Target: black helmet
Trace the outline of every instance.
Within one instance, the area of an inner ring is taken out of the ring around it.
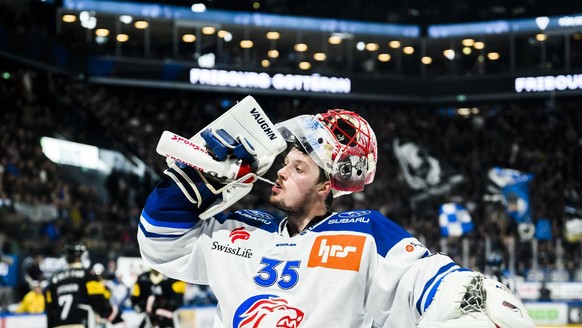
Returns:
[[[503,262],[503,258],[502,255],[496,252],[492,252],[487,259],[487,265],[493,268],[498,268],[502,267]]]
[[[67,244],[65,247],[65,257],[67,262],[70,263],[76,262],[80,260],[83,254],[87,252],[87,249],[85,245],[81,243],[70,243],[72,244]]]

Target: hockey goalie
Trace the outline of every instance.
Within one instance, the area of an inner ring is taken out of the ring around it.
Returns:
[[[374,180],[378,162],[377,141],[370,124],[354,111],[330,110],[314,115],[302,115],[276,124],[272,123],[256,101],[250,95],[189,139],[167,132],[159,139],[158,152],[167,158],[166,178],[157,185],[148,198],[141,215],[138,237],[142,256],[152,267],[170,277],[192,283],[210,285],[218,300],[213,327],[277,327],[296,328],[373,327],[476,327],[527,328],[535,326],[522,303],[506,289],[476,272],[460,267],[447,256],[432,252],[403,228],[377,211],[364,209],[335,212],[332,206],[345,195],[362,190]],[[253,186],[266,180],[264,176],[279,155],[284,158],[278,167],[267,202],[274,210],[252,209],[229,211],[230,207],[252,191]]]

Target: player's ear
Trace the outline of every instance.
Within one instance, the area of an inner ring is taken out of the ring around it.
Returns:
[[[328,179],[328,181],[321,182],[318,191],[319,192],[323,194],[325,196],[329,193],[331,192],[331,183]]]

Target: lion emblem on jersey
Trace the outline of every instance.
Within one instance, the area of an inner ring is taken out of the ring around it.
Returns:
[[[297,308],[288,304],[288,301],[276,295],[270,295],[264,294],[251,297],[241,304],[235,313],[233,324],[233,328],[244,328],[248,327],[259,328],[295,328],[299,327],[304,318],[304,312]]]

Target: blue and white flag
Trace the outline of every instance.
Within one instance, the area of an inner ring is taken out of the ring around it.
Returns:
[[[531,223],[532,221],[530,208],[529,189],[528,183],[534,178],[531,174],[511,169],[495,167],[490,170],[488,174],[490,181],[494,183],[499,190],[508,215],[518,223]]]
[[[455,203],[448,203],[441,205],[439,211],[439,221],[442,237],[456,237],[461,236],[472,231],[474,228],[470,214],[463,206]]]

